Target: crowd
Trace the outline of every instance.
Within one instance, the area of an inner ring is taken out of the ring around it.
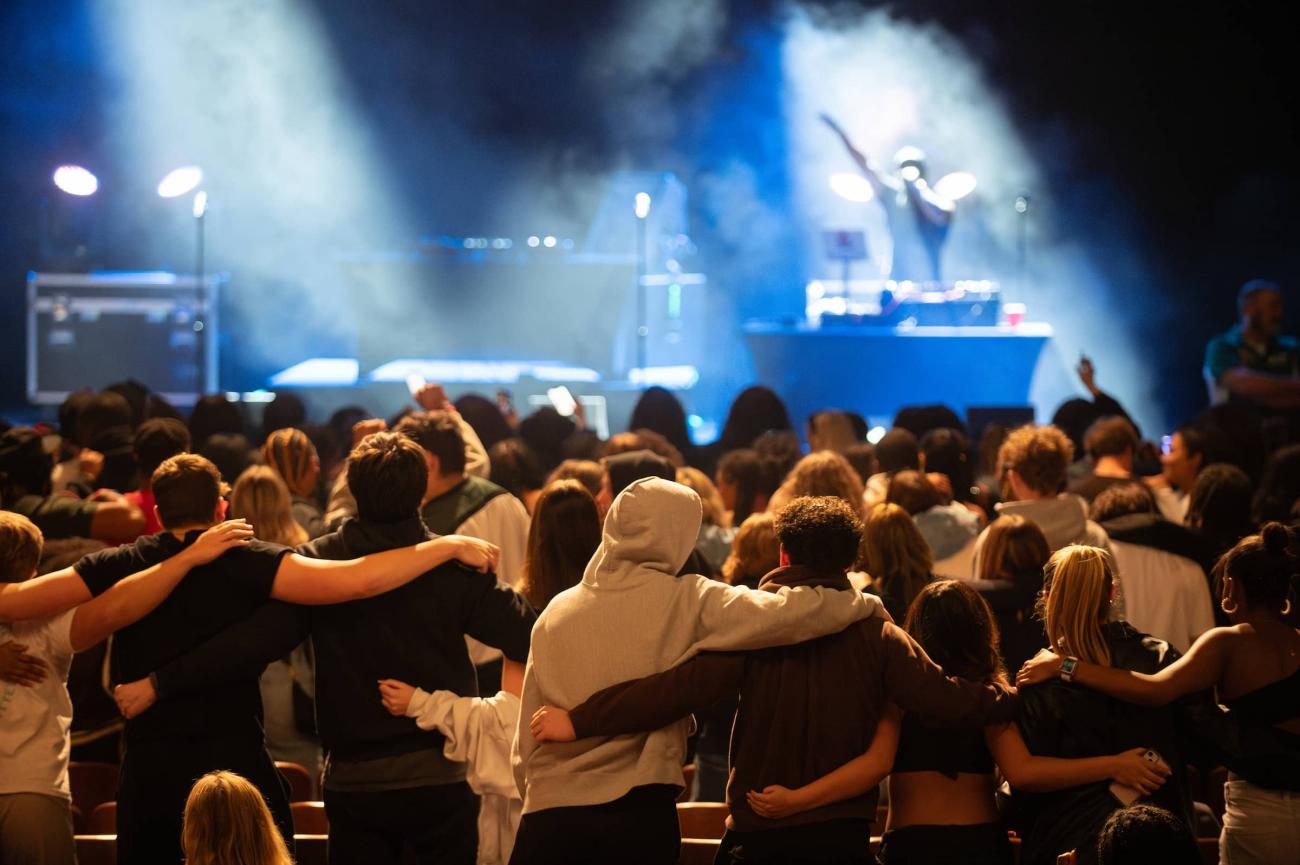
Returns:
[[[120,760],[116,807],[117,862],[274,865],[292,862],[294,823],[275,759],[306,766],[328,818],[331,863],[676,863],[684,765],[693,765],[689,797],[728,805],[718,863],[868,863],[878,803],[888,802],[879,862],[1011,863],[1013,832],[1021,863],[1170,861],[1200,862],[1194,838],[1217,835],[1223,863],[1300,862],[1300,445],[1288,444],[1292,394],[1272,367],[1296,346],[1275,333],[1273,287],[1250,283],[1242,295],[1243,324],[1210,347],[1211,378],[1234,398],[1177,429],[1163,447],[1147,441],[1085,360],[1078,372],[1091,397],[1064,403],[1050,424],[971,430],[946,406],[909,407],[873,446],[860,415],[827,409],[796,430],[777,394],[756,385],[736,397],[717,443],[693,445],[680,402],[661,388],[645,390],[627,430],[605,441],[549,408],[520,419],[479,395],[452,401],[434,384],[388,421],[353,406],[316,425],[293,394],[279,393],[255,426],[224,398],[202,398],[187,419],[136,382],[69,397],[54,426],[7,428],[0,447],[0,863],[75,862],[69,759]],[[1221,819],[1194,780],[1228,768]]]

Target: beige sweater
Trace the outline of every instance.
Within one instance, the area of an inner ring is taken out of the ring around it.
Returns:
[[[618,496],[605,520],[602,543],[588,565],[582,582],[553,599],[534,627],[521,698],[520,721],[512,753],[514,773],[524,799],[524,813],[557,807],[599,804],[615,800],[637,786],[659,783],[681,785],[688,721],[684,719],[652,733],[591,738],[569,743],[536,743],[528,726],[533,713],[544,704],[572,708],[604,687],[664,671],[705,650],[742,650],[791,644],[837,632],[882,610],[877,599],[854,592],[800,588],[771,593],[736,588],[695,575],[675,577],[694,546],[701,519],[700,499],[690,488],[657,478],[636,480]]]

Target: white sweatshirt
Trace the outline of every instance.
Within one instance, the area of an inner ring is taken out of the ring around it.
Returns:
[[[779,593],[753,592],[694,575],[676,576],[694,546],[701,520],[699,497],[687,487],[657,477],[635,481],[618,496],[605,519],[602,542],[586,569],[582,582],[554,598],[535,624],[522,693],[520,720],[513,755],[514,773],[524,799],[524,813],[564,806],[594,805],[615,800],[639,785],[681,784],[688,720],[683,720],[651,733],[591,738],[569,743],[536,743],[527,722],[542,704],[573,708],[601,688],[664,671],[705,650],[743,650],[791,644],[834,633],[881,610],[880,601],[857,592],[785,587]]]

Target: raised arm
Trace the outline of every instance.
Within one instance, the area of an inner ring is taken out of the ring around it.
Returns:
[[[877,786],[892,770],[901,728],[900,713],[895,705],[889,704],[879,720],[876,731],[868,751],[807,785],[791,790],[777,785],[767,786],[762,792],[747,791],[748,803],[758,816],[769,819],[778,819],[862,795]]]
[[[738,651],[794,644],[840,632],[853,623],[884,612],[880,599],[852,590],[839,590],[823,587],[782,587],[778,592],[756,591],[731,586],[696,575],[678,578],[698,580],[701,602],[696,627],[696,642],[679,661],[698,651]]]
[[[1049,792],[1110,779],[1148,795],[1163,784],[1170,771],[1158,765],[1148,762],[1141,756],[1149,749],[1141,747],[1110,756],[1070,759],[1036,756],[1030,753],[1017,727],[1009,724],[985,727],[986,742],[997,764],[1012,787],[1027,792]]]
[[[900,187],[894,179],[880,172],[873,161],[853,144],[846,133],[835,120],[826,113],[821,113],[819,117],[837,136],[844,146],[852,160],[871,185],[876,195],[881,196],[891,193],[896,193]]]
[[[493,545],[477,539],[452,534],[405,547],[343,561],[312,559],[295,554],[285,555],[281,561],[272,587],[271,596],[276,599],[304,605],[321,605],[339,603],[372,597],[387,592],[444,563],[455,559],[482,572],[495,571],[500,551]]]
[[[1077,683],[1125,701],[1152,706],[1163,706],[1181,697],[1210,688],[1220,681],[1225,670],[1233,632],[1228,628],[1215,628],[1202,634],[1185,655],[1153,674],[1145,674],[1079,661],[1073,679]],[[1017,686],[1037,684],[1059,676],[1062,658],[1045,648],[1023,665],[1017,676]]]
[[[70,642],[75,653],[95,645],[117,630],[135,622],[155,609],[171,592],[192,568],[212,561],[231,548],[246,545],[254,534],[252,526],[243,519],[224,522],[209,528],[192,544],[168,559],[119,581],[101,595],[79,606],[73,617],[70,630]]]

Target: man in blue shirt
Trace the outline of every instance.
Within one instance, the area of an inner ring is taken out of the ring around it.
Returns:
[[[1284,312],[1282,291],[1277,284],[1264,280],[1251,280],[1242,287],[1237,298],[1241,321],[1230,330],[1212,339],[1207,346],[1204,372],[1213,403],[1238,402],[1274,410],[1300,410],[1300,345],[1295,338],[1280,334]]]

